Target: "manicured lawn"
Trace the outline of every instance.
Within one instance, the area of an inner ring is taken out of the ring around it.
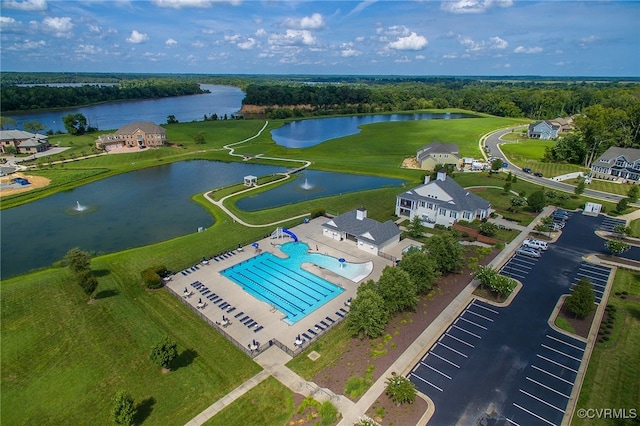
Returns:
[[[257,425],[284,425],[291,416],[295,408],[292,392],[275,378],[269,377],[221,411],[203,425],[210,426],[234,426]]]
[[[630,185],[618,183],[610,181],[603,180],[599,180],[593,179],[591,183],[586,186],[586,188],[599,191],[620,195],[627,196],[630,187]],[[573,179],[564,182],[573,185],[577,185],[579,179]]]
[[[617,307],[617,315],[624,317],[618,327],[616,340],[605,345],[598,343],[594,348],[576,408],[576,413],[581,409],[597,409],[606,408],[615,409],[638,410],[638,403],[640,399],[640,332],[640,273],[623,270],[618,270],[608,302]],[[583,425],[611,425],[634,424],[633,421],[626,423],[618,419],[581,419],[575,414],[571,423],[578,426]],[[630,296],[625,299],[618,297],[615,293],[625,291],[634,297],[633,301]]]
[[[530,168],[535,172],[541,172],[546,177],[552,177],[575,172],[589,172],[587,168],[572,164],[563,164],[546,162],[542,162],[545,150],[545,148],[553,146],[556,142],[542,140],[518,139],[518,143],[506,143],[499,146],[508,159],[521,168],[526,167]]]
[[[640,219],[636,219],[632,221],[631,222],[629,226],[631,230],[630,236],[638,238],[640,238]]]

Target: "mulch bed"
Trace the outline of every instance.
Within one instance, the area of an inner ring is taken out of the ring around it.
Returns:
[[[335,394],[344,395],[347,380],[352,377],[365,377],[370,366],[373,366],[372,376],[375,382],[391,365],[416,339],[470,282],[472,271],[465,267],[461,272],[448,275],[440,278],[434,291],[429,295],[421,296],[417,311],[400,314],[390,321],[384,334],[392,337],[388,341],[383,337],[371,340],[352,339],[343,355],[332,364],[317,374],[312,380],[321,387],[330,388]],[[368,416],[385,425],[415,425],[427,410],[427,402],[417,396],[414,404],[397,406],[383,393],[367,412]],[[487,265],[500,251],[494,249],[490,254],[479,260],[480,265]],[[296,419],[292,418],[288,424],[292,421],[301,420],[298,415]],[[467,257],[474,256],[475,252],[470,252]],[[376,350],[376,356],[372,355],[371,350]]]
[[[588,316],[582,319],[576,318],[574,314],[569,311],[564,305],[564,302],[563,305],[559,312],[557,316],[558,318],[562,318],[568,321],[575,331],[574,335],[575,334],[583,338],[587,338],[592,324],[595,316],[595,310]]]

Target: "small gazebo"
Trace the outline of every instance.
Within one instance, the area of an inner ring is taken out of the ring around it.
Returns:
[[[244,177],[244,185],[248,187],[255,186],[257,186],[257,177],[252,175],[248,175]]]

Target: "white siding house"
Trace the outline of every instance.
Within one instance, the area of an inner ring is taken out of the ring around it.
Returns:
[[[438,172],[436,180],[430,181],[426,178],[425,184],[405,192],[397,196],[395,212],[397,216],[405,216],[412,220],[418,216],[427,227],[433,227],[437,224],[449,227],[460,220],[471,221],[488,217],[491,211],[491,207],[489,202],[463,188],[452,179],[447,177],[445,172]]]
[[[335,217],[322,225],[323,236],[339,241],[349,242],[356,245],[358,249],[372,254],[377,255],[386,248],[399,242],[401,232],[397,225],[391,221],[381,223],[372,219],[367,218],[367,211],[362,207],[357,209]]]
[[[609,147],[598,159],[592,163],[591,169],[593,177],[600,178],[611,176],[636,182],[640,181],[640,149],[613,147]]]

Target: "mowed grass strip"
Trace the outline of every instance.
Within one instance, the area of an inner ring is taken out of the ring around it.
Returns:
[[[546,177],[553,177],[576,172],[587,172],[590,170],[578,165],[563,163],[542,162],[546,148],[556,145],[554,141],[524,139],[519,139],[518,142],[504,143],[499,147],[509,160],[521,168],[527,167],[532,169],[535,172],[541,172]]]
[[[572,423],[578,426],[595,424],[606,425],[634,424],[633,421],[626,423],[620,419],[612,418],[582,419],[577,416],[578,409],[602,409],[607,408],[616,410],[625,409],[628,416],[630,409],[639,409],[638,404],[640,400],[640,335],[640,273],[618,268],[608,302],[617,307],[617,316],[624,316],[616,341],[606,345],[596,344],[591,357],[584,382],[579,397]],[[627,292],[629,296],[625,299],[615,296],[615,292]]]
[[[294,401],[292,392],[275,378],[269,377],[236,400],[230,405],[226,407],[205,423],[206,426],[235,426],[258,425],[284,425],[294,412]]]

